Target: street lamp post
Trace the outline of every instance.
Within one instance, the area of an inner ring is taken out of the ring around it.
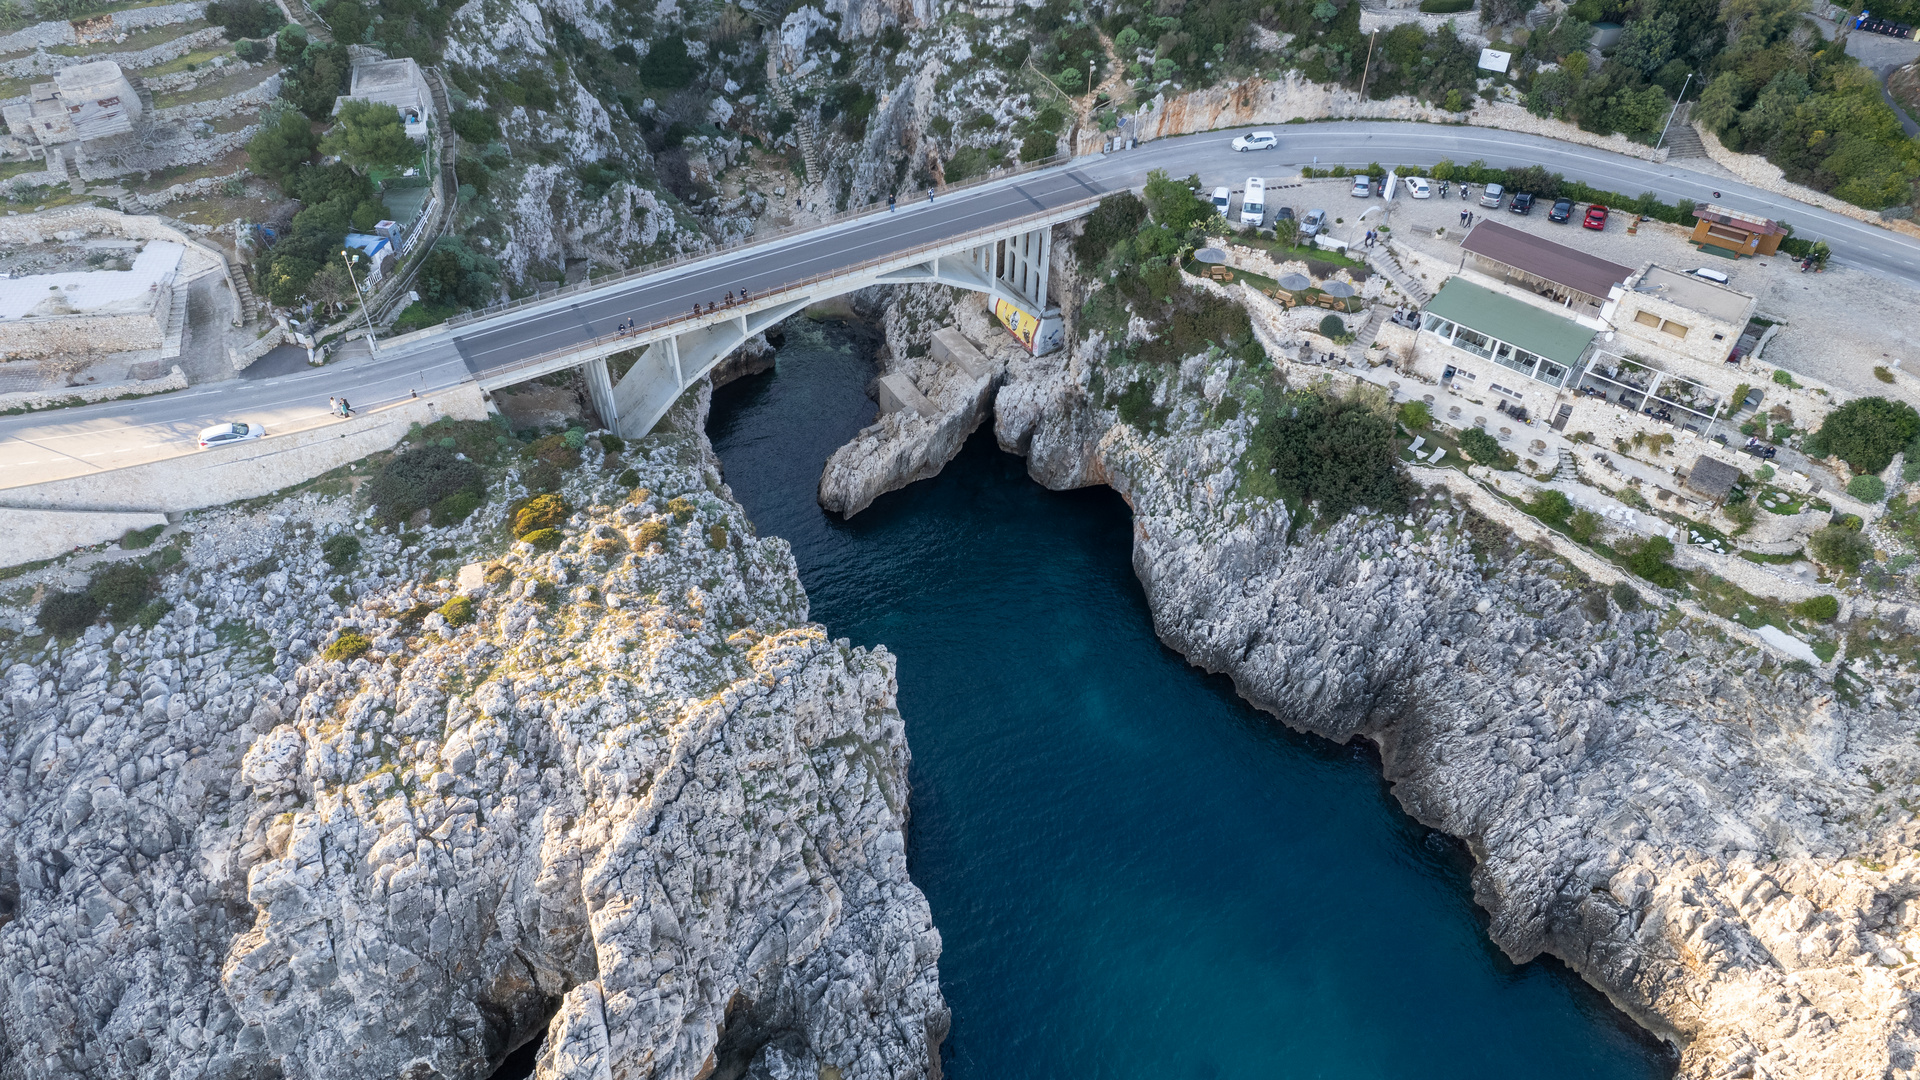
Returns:
[[[1095,71],[1096,64],[1096,60],[1090,59],[1089,62],[1087,82],[1087,92],[1090,97],[1092,91],[1092,78]]]
[[[1656,150],[1663,144],[1671,124],[1677,114],[1677,110],[1684,101],[1685,95],[1690,86],[1691,79],[1695,74],[1690,72],[1683,83],[1683,88],[1678,96],[1660,136],[1656,143]]]
[[[371,312],[365,296],[352,272],[352,267],[359,257],[349,249],[343,249],[342,254],[350,280],[353,284],[360,300],[368,331],[367,339],[370,353],[377,352],[377,346],[371,316]]]

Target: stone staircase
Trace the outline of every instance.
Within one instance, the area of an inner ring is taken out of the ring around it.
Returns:
[[[189,287],[185,281],[179,281],[171,289],[171,302],[159,358],[165,360],[177,358],[183,351],[187,327]]]
[[[248,277],[243,268],[236,264],[232,268],[231,280],[243,310],[243,324],[250,324],[259,318],[260,305],[251,287]]]
[[[1690,123],[1690,113],[1691,103],[1680,106],[1667,132],[1664,145],[1668,148],[1668,161],[1692,158],[1707,158],[1707,154],[1701,139]]]
[[[1423,306],[1432,299],[1433,293],[1422,285],[1415,276],[1401,266],[1390,242],[1370,250],[1363,249],[1368,266],[1387,277],[1415,306]]]
[[[1565,447],[1561,447],[1558,452],[1558,463],[1552,477],[1556,480],[1578,480],[1578,461],[1574,453]]]
[[[1376,304],[1367,308],[1360,325],[1356,328],[1354,341],[1347,346],[1346,356],[1349,366],[1362,368],[1366,367],[1366,352],[1376,338],[1381,324],[1384,318],[1384,309]]]
[[[144,115],[151,116],[155,109],[153,94],[141,76],[128,74],[125,80],[134,88],[136,95],[142,106]]]
[[[285,0],[280,5],[285,14],[304,29],[310,38],[330,44],[334,40],[330,30],[311,9],[304,0]]]
[[[795,129],[802,154],[807,183],[817,183],[823,176],[816,148],[818,134],[816,126],[817,114],[802,115],[795,105],[790,89],[780,77],[774,55],[770,50],[767,70],[769,90],[779,108],[795,117]]]

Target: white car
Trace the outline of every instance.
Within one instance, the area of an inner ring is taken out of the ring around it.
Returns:
[[[1405,180],[1413,199],[1429,199],[1432,195],[1431,183],[1426,179],[1419,177],[1412,177]]]
[[[1230,189],[1224,186],[1214,188],[1210,201],[1215,210],[1223,217],[1227,215],[1230,203]]]
[[[198,446],[203,449],[263,438],[266,433],[261,425],[242,422],[229,422],[206,428],[198,434]]]
[[[1356,198],[1368,198],[1372,196],[1372,182],[1371,177],[1362,175],[1354,178],[1350,194]]]
[[[1240,152],[1271,149],[1277,146],[1277,135],[1270,131],[1256,131],[1244,136],[1236,137],[1232,142],[1232,147],[1235,151]]]

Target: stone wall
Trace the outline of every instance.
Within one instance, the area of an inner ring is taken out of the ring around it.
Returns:
[[[71,354],[127,352],[159,348],[163,343],[173,297],[173,285],[154,289],[149,309],[135,313],[58,315],[0,322],[0,356],[59,356]]]
[[[34,410],[111,400],[183,389],[189,385],[181,366],[173,365],[167,375],[158,379],[4,394],[0,394],[0,412],[17,409]]]
[[[203,17],[207,0],[194,0],[190,2],[157,5],[115,12],[110,15],[115,32],[125,33],[144,28],[185,22]],[[52,20],[39,23],[0,37],[0,55],[33,49],[82,43],[72,21]]]
[[[429,424],[444,417],[477,420],[486,418],[486,405],[477,384],[469,382],[342,421],[286,435],[206,451],[190,450],[171,458],[116,470],[0,490],[0,503],[27,508],[175,512],[208,507],[268,494],[310,479],[398,444],[414,423]]]
[[[133,72],[163,64],[198,50],[222,44],[225,40],[224,29],[214,25],[142,50],[127,52],[107,52],[84,57],[85,62],[110,60],[119,64],[123,71]],[[15,79],[44,75],[49,76],[63,68],[73,66],[84,58],[37,51],[29,56],[0,63],[0,78]]]
[[[15,565],[49,559],[73,550],[119,539],[128,531],[166,524],[165,516],[157,513],[97,512],[10,508],[0,504],[0,533],[9,539],[0,553],[0,565]]]

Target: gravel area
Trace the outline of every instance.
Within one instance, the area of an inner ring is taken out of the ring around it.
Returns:
[[[1563,225],[1547,222],[1548,203],[1525,216],[1480,207],[1476,200],[1396,198],[1389,221],[1396,241],[1454,269],[1461,262],[1459,213],[1464,207],[1518,229],[1546,235],[1555,241],[1636,268],[1649,261],[1682,272],[1702,265],[1729,274],[1733,287],[1757,296],[1757,313],[1783,324],[1760,359],[1852,394],[1898,394],[1920,405],[1920,385],[1904,378],[1892,387],[1877,380],[1872,369],[1905,359],[1920,377],[1920,297],[1915,291],[1833,261],[1823,273],[1800,273],[1795,262],[1785,256],[1732,260],[1701,253],[1688,242],[1688,231],[1652,220],[1641,224],[1636,235],[1627,235],[1628,215],[1613,215],[1604,233],[1585,230],[1575,220]],[[1345,240],[1359,213],[1378,200],[1363,202],[1345,195],[1346,181],[1313,181],[1315,204],[1348,219],[1334,234]]]

